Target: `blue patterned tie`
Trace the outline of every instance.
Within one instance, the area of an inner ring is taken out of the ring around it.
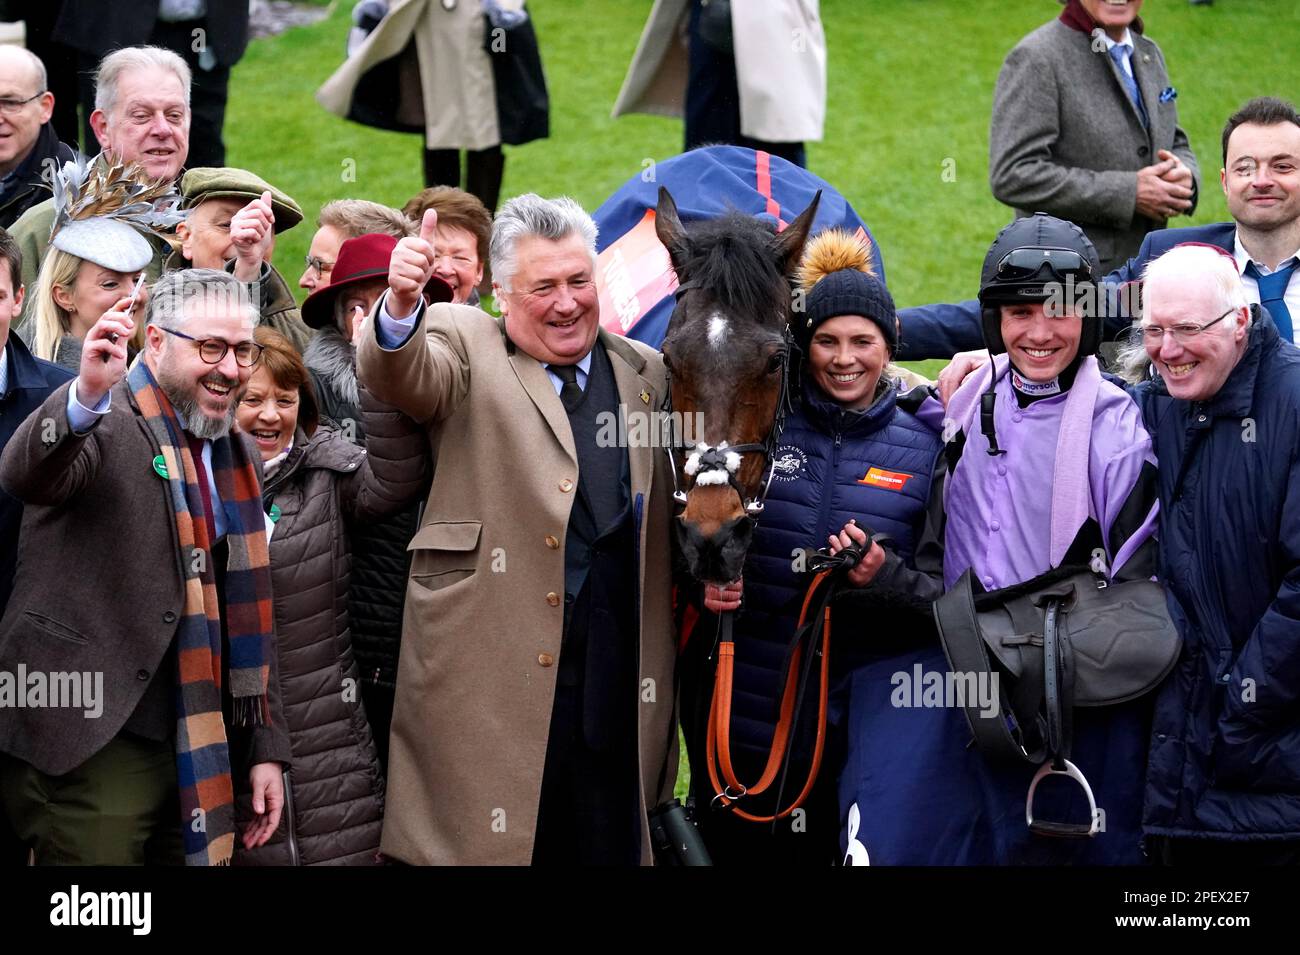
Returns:
[[[1261,275],[1253,261],[1247,264],[1245,273],[1257,281],[1261,305],[1267,309],[1282,338],[1287,341],[1292,341],[1294,337],[1291,315],[1284,299],[1290,278],[1298,265],[1294,261],[1288,266],[1266,275]]]
[[[1132,48],[1126,44],[1117,44],[1110,47],[1108,53],[1118,69],[1120,78],[1145,127],[1149,126],[1148,116],[1135,79],[1125,68],[1125,59],[1131,56]]]

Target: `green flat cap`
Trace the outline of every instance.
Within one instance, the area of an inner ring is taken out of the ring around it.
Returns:
[[[271,192],[274,220],[274,232],[279,233],[290,229],[302,222],[304,215],[298,204],[288,195],[247,170],[229,167],[197,167],[187,171],[180,182],[184,208],[192,208],[206,199],[225,197],[241,199],[246,202],[260,197],[265,190]]]

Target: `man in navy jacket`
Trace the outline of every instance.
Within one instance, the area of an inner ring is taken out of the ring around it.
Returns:
[[[1143,824],[1151,857],[1167,864],[1300,864],[1300,600],[1300,349],[1282,339],[1262,308],[1250,305],[1232,262],[1218,250],[1183,246],[1156,261],[1147,275],[1142,318],[1144,357],[1153,363],[1160,376],[1143,381],[1134,392],[1159,460],[1159,577],[1165,585],[1169,611],[1184,641],[1180,660],[1158,692],[1152,725]]]
[[[51,363],[34,358],[19,337],[9,335],[10,324],[21,312],[23,293],[21,282],[21,256],[16,243],[6,230],[0,229],[0,452],[12,436],[19,424],[61,384],[73,377],[72,373]],[[23,504],[0,488],[0,618],[3,616],[11,591],[15,568]],[[26,850],[13,836],[5,819],[0,814],[0,865],[26,864]]]
[[[1227,121],[1222,138],[1224,165],[1220,180],[1233,221],[1149,232],[1135,257],[1106,277],[1104,284],[1116,287],[1140,279],[1147,264],[1177,244],[1199,242],[1225,249],[1236,259],[1249,300],[1264,304],[1284,339],[1295,341],[1295,324],[1300,324],[1300,232],[1300,115],[1290,103],[1267,96],[1249,101]],[[958,304],[940,304],[900,310],[901,336],[900,360],[950,359],[954,354],[983,347],[979,303],[972,299]],[[1106,338],[1113,338],[1127,327],[1135,314],[1124,306],[1129,296],[1115,294],[1107,297],[1122,306],[1106,314]]]
[[[71,372],[48,362],[34,358],[18,336],[9,334],[11,321],[21,312],[24,291],[21,281],[21,256],[16,243],[6,230],[0,229],[0,452],[26,417],[34,410],[60,385],[74,376]],[[3,616],[12,587],[23,506],[0,487],[0,616]]]

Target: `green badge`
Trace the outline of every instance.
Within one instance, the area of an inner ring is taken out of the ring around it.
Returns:
[[[278,523],[282,513],[280,508],[277,504],[273,504],[269,510],[269,516],[272,523]]]
[[[168,479],[169,475],[163,454],[158,454],[153,460],[152,465],[155,472],[163,479]]]

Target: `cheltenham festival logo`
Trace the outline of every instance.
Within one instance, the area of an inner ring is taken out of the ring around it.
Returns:
[[[799,448],[788,445],[781,445],[774,454],[773,475],[773,480],[780,481],[790,481],[795,480],[806,465],[807,461],[805,453]]]

